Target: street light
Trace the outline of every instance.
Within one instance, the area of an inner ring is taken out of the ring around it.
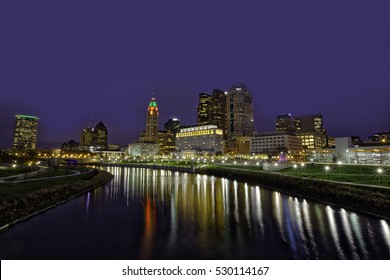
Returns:
[[[296,173],[298,166],[299,165],[295,164],[293,165],[294,171],[294,173]]]
[[[340,174],[342,162],[340,161],[337,162],[337,163],[339,171]]]
[[[382,168],[378,168],[377,171],[377,172],[379,176],[379,184],[381,184],[381,178],[383,171],[383,169]]]
[[[327,178],[328,180],[328,173],[330,169],[330,167],[329,166],[325,166],[326,179]]]

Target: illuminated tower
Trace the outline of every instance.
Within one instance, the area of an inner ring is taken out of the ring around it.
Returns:
[[[15,115],[16,118],[14,134],[13,149],[16,150],[32,150],[36,148],[38,122],[39,118],[34,116],[20,115]]]
[[[153,94],[153,96],[150,101],[147,112],[147,116],[146,127],[144,142],[151,143],[158,143],[158,107],[155,99]]]

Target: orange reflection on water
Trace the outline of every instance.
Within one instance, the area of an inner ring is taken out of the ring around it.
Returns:
[[[143,238],[141,249],[140,252],[140,259],[147,259],[151,257],[153,246],[153,241],[156,229],[156,207],[155,202],[151,200],[149,196],[146,199],[144,209],[144,222],[145,220]]]

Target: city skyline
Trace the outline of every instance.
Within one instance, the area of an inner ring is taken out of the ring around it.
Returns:
[[[366,138],[375,133],[389,130],[390,79],[388,79],[390,60],[388,31],[390,20],[385,13],[390,6],[387,0],[370,3],[363,1],[330,1],[325,5],[308,1],[273,3],[257,3],[236,5],[199,2],[191,4],[176,3],[174,9],[157,2],[151,7],[143,3],[125,3],[108,7],[98,2],[91,7],[71,1],[65,5],[53,3],[44,6],[26,1],[24,5],[1,3],[0,24],[7,27],[1,34],[3,43],[0,47],[0,147],[11,147],[15,114],[33,115],[40,118],[37,141],[37,147],[57,147],[71,139],[78,141],[80,131],[91,124],[92,119],[106,123],[109,135],[109,143],[127,144],[137,140],[140,132],[145,129],[145,109],[154,91],[159,107],[159,128],[172,117],[178,117],[184,125],[196,125],[198,98],[200,92],[211,94],[214,89],[228,90],[233,84],[244,83],[253,95],[255,131],[274,131],[277,115],[290,112],[293,117],[319,113],[324,116],[324,126],[331,137],[358,135]]]

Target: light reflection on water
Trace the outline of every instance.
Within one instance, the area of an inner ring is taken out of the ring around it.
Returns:
[[[302,259],[390,259],[390,227],[387,221],[292,197],[256,186],[206,175],[196,175],[160,170],[111,167],[106,169],[116,176],[107,187],[96,189],[76,199],[16,226],[0,234],[0,255],[1,259],[14,258],[139,259]],[[39,238],[42,230],[49,238]],[[52,243],[56,240],[62,243]]]
[[[388,222],[338,209],[310,202],[239,182],[202,175],[183,174],[178,172],[138,169],[141,174],[139,200],[144,201],[158,201],[170,204],[170,229],[168,235],[170,253],[175,251],[173,247],[177,240],[185,237],[205,250],[206,258],[210,254],[208,244],[223,245],[218,249],[230,256],[235,256],[230,252],[223,251],[234,249],[239,251],[239,257],[266,257],[268,253],[261,249],[258,255],[251,246],[256,243],[259,249],[270,247],[262,242],[280,243],[276,246],[280,252],[270,252],[270,258],[315,259],[319,258],[354,259],[389,258],[390,247]],[[374,223],[374,227],[379,228],[375,234],[375,244],[379,244],[382,249],[378,256],[370,255],[367,249],[368,232],[360,220],[366,223]],[[133,181],[133,188],[138,184]],[[145,236],[149,236],[149,232],[145,232]],[[152,252],[156,248],[149,247]],[[132,199],[127,197],[126,202]],[[153,209],[158,212],[162,209]],[[149,202],[144,205],[151,206]]]

